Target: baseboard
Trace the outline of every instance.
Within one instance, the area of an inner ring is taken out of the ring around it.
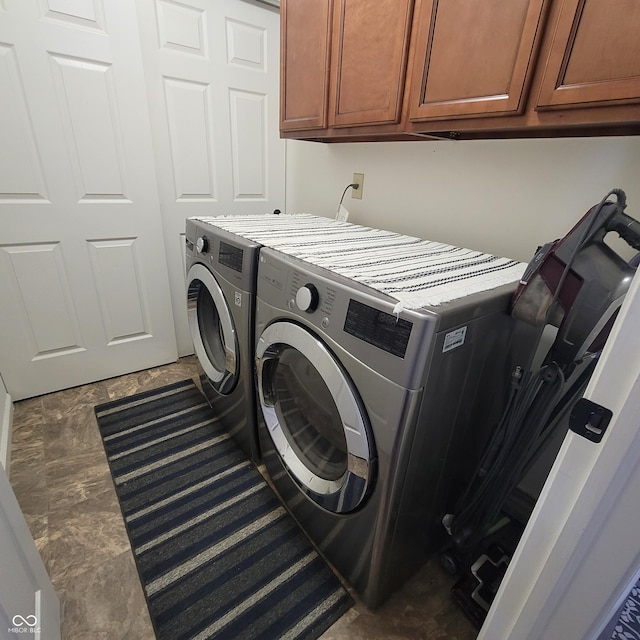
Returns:
[[[10,394],[4,392],[2,387],[0,395],[0,463],[9,477],[10,473],[10,464],[12,436],[13,405]]]

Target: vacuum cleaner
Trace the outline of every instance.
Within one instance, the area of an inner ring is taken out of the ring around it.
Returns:
[[[539,329],[539,340],[547,326],[558,328],[555,338],[539,366],[533,369],[530,361],[514,368],[506,403],[499,423],[493,431],[475,473],[458,499],[453,512],[445,515],[442,521],[449,536],[447,544],[440,554],[440,562],[447,571],[460,578],[452,590],[453,597],[476,625],[481,626],[533,507],[518,506],[518,485],[536,463],[540,453],[553,434],[566,425],[568,415],[583,393],[635,273],[635,261],[624,260],[604,239],[611,232],[615,232],[631,247],[640,252],[640,223],[624,213],[627,198],[621,189],[612,189],[600,203],[590,209],[565,237],[540,247],[529,264],[513,296],[511,313],[516,322],[524,322]]]

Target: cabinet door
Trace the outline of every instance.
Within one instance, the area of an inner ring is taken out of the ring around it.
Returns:
[[[334,36],[331,73],[330,126],[395,123],[400,119],[410,32],[413,0],[339,0],[334,9]]]
[[[520,113],[523,109],[542,29],[547,0],[417,0],[416,9],[417,29],[414,33],[411,62],[412,72],[409,116],[411,120],[440,119],[461,116],[495,115]]]
[[[302,130],[327,128],[327,111],[331,20],[333,0],[283,0],[281,7],[281,71],[280,126],[281,130]]]
[[[636,0],[565,0],[560,12],[542,82],[538,103],[538,107],[557,107],[596,103],[604,104],[637,101],[640,97],[640,3]]]

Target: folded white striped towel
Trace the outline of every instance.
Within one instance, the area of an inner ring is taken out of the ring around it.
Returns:
[[[519,281],[527,265],[511,259],[392,232],[302,213],[298,214],[199,217],[195,219],[215,226],[356,281],[388,295],[397,301],[395,311],[435,306],[476,293]]]

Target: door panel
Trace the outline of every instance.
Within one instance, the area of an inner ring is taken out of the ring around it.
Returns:
[[[281,68],[284,74],[280,97],[280,126],[282,130],[320,129],[327,127],[327,118],[330,56],[333,0],[297,0],[282,3],[282,59]]]
[[[186,217],[201,215],[267,213],[284,207],[284,141],[280,140],[278,125],[279,67],[279,15],[276,10],[240,0],[187,0],[179,4],[162,0],[138,0],[137,4],[155,149],[179,352],[182,356],[194,352],[187,319],[183,237]]]
[[[88,246],[95,285],[98,296],[103,324],[109,345],[140,339],[152,339],[151,322],[147,310],[145,290],[139,277],[139,262],[136,250],[135,238],[124,238],[115,240],[89,241]]]
[[[0,363],[8,390],[16,400],[165,363],[177,357],[153,157],[135,11],[125,0],[51,0],[35,4],[6,0],[0,24],[0,95],[0,128],[9,141],[0,157],[0,298],[4,301],[0,308]]]
[[[36,136],[27,106],[26,97],[20,79],[15,47],[10,44],[0,43],[0,83],[3,98],[0,102],[0,137],[4,142],[4,152],[0,154],[0,204],[20,204],[48,202],[47,188],[45,184],[42,164],[36,144]]]
[[[157,5],[157,22],[160,48],[172,49],[189,54],[205,55],[205,43],[203,31],[204,19],[204,9],[168,1],[158,0]]]
[[[171,78],[163,78],[164,90],[170,146],[172,151],[171,166],[175,190],[174,197],[176,201],[185,201],[194,200],[215,202],[217,193],[216,176],[211,140],[212,126],[210,112],[210,92],[206,84]]]
[[[11,291],[10,297],[17,306],[14,313],[20,316],[25,339],[31,348],[30,353],[33,360],[62,355],[79,349],[83,350],[78,318],[69,280],[66,272],[60,243],[43,243],[39,244],[4,247],[4,268]]]
[[[118,125],[119,121],[118,105],[116,100],[112,64],[91,59],[49,54],[51,68],[67,149],[71,164],[78,202],[100,199],[104,201],[130,201],[125,192],[126,170],[124,166],[125,155]]]
[[[80,25],[87,28],[104,31],[104,15],[102,11],[102,3],[98,0],[47,0],[42,3],[44,10],[43,17],[72,25]]]
[[[265,141],[267,110],[267,102],[264,94],[230,88],[229,92],[231,125],[231,152],[233,172],[233,198],[235,202],[260,199],[267,200],[268,194],[268,186],[266,182],[268,160],[266,154]]]
[[[416,15],[418,26],[414,34],[410,96],[410,120],[418,120],[487,114],[494,115],[520,113],[523,108],[544,21],[546,0],[516,0],[509,2],[478,0],[471,2],[467,0],[417,0]]]
[[[363,124],[395,123],[400,119],[413,4],[412,0],[386,0],[373,3],[361,0],[341,0],[335,8],[333,54],[331,69],[330,126],[345,126]]]
[[[587,0],[568,0],[563,3],[554,34],[550,53],[546,64],[538,102],[539,107],[559,107],[593,103],[599,104],[633,102],[640,100],[640,40],[635,26],[640,20],[640,5],[633,0],[614,0],[604,3]]]

